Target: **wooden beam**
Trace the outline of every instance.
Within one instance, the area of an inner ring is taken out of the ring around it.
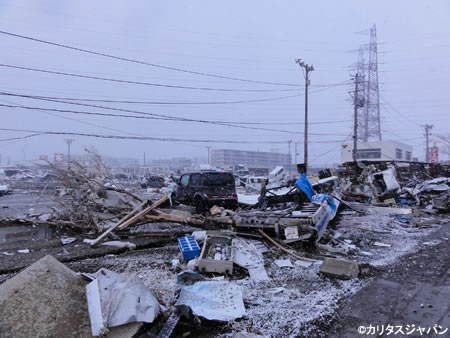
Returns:
[[[119,226],[119,230],[123,230],[143,216],[144,216],[154,209],[156,208],[168,200],[168,196],[165,196],[150,206],[146,208]]]
[[[115,224],[115,226],[118,226],[127,220],[131,217],[137,212],[145,206],[148,202],[149,201],[145,201],[142,203],[137,207],[126,215]]]
[[[91,243],[91,246],[95,246],[101,242],[104,239],[113,231],[116,229],[121,230],[125,229],[127,227],[149,212],[163,203],[168,200],[168,199],[167,195],[150,206],[146,208],[130,218],[128,214],[126,217],[129,218],[125,221],[121,223],[120,220],[118,223],[111,227],[103,233]],[[135,212],[136,208],[135,211],[134,209],[130,214],[136,213]]]

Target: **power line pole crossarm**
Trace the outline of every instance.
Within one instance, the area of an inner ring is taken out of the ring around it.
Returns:
[[[305,82],[305,114],[304,137],[304,158],[305,174],[307,173],[308,163],[308,88],[310,84],[309,75],[310,72],[315,70],[314,69],[313,65],[309,65],[304,63],[301,59],[297,59],[296,62],[302,69],[304,74]]]

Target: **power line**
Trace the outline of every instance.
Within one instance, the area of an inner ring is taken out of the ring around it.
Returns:
[[[318,159],[322,157],[335,150],[341,145],[339,144],[338,144],[334,146],[329,150],[321,154],[314,158],[311,162],[315,162]],[[350,137],[352,134],[352,132],[351,131],[343,141],[342,139],[342,142],[346,142]]]
[[[248,100],[226,101],[220,101],[198,102],[181,102],[159,101],[150,101],[116,100],[97,99],[81,98],[65,97],[43,96],[35,96],[41,98],[62,100],[75,101],[93,102],[110,103],[133,104],[159,105],[209,105],[232,104],[251,103],[273,101],[280,100],[297,97],[301,97],[301,93],[296,95],[293,95],[278,97],[263,99]]]
[[[76,47],[35,38],[4,31],[0,31],[1,34],[32,41],[46,44],[59,47],[104,57],[148,66],[175,71],[197,75],[244,82],[256,83],[268,85],[287,86],[292,86],[299,87],[300,85],[296,84],[262,81],[232,77],[202,72],[194,71],[186,69],[171,67],[153,63],[117,56]]]
[[[90,79],[95,80],[114,82],[118,83],[151,86],[176,89],[201,90],[206,91],[238,92],[288,92],[297,91],[300,89],[238,89],[222,88],[200,87],[174,85],[136,81],[113,78],[109,78],[65,72],[55,71],[39,68],[30,67],[5,64],[0,64],[1,67],[23,70],[37,72],[46,73],[56,75]],[[314,87],[323,88],[313,92],[317,92],[331,88],[347,84],[349,82],[346,81],[335,83],[314,85]],[[294,97],[299,95],[291,95],[293,96],[284,97],[282,98]],[[221,104],[229,102],[217,102]],[[265,100],[269,101],[272,99],[267,99]],[[239,104],[243,102],[235,102]]]
[[[205,120],[185,118],[176,117],[168,115],[143,112],[134,110],[124,109],[88,104],[47,99],[31,96],[0,92],[0,95],[14,96],[59,103],[83,106],[132,113],[142,115],[147,115],[146,117],[142,116],[127,115],[121,114],[112,114],[93,112],[82,111],[52,108],[34,107],[19,105],[0,105],[1,106],[11,108],[20,108],[30,110],[50,111],[66,113],[92,115],[97,115],[113,117],[135,118],[158,120],[168,120],[184,122],[190,122],[210,124],[225,126],[244,129],[262,130],[267,131],[300,134],[302,133],[286,130],[272,129],[246,126],[247,122],[235,122],[223,121]],[[343,136],[339,134],[319,133],[310,133],[313,135],[320,135]]]
[[[109,78],[94,76],[63,72],[49,70],[29,67],[12,65],[6,64],[0,64],[1,67],[44,73],[65,76],[88,79],[130,84],[139,85],[152,86],[177,89],[199,90],[208,91],[236,92],[277,92],[298,91],[298,89],[233,89],[221,88],[199,87],[188,86],[172,85],[146,82],[126,80],[113,78]]]
[[[259,130],[267,131],[284,133],[301,134],[301,132],[297,132],[286,130],[273,129],[256,127],[251,127],[245,126],[245,122],[238,123],[238,122],[231,123],[219,121],[197,120],[192,119],[170,118],[160,118],[143,116],[139,116],[119,114],[103,113],[83,111],[60,109],[54,108],[34,107],[19,105],[14,105],[0,104],[0,107],[42,111],[43,112],[49,112],[66,113],[88,115],[92,115],[112,117],[129,118],[140,119],[163,120],[183,122],[203,123],[216,125],[246,129]],[[344,136],[340,134],[320,133],[311,133],[311,135]]]
[[[86,98],[60,97],[25,94],[14,93],[6,92],[0,92],[0,95],[18,96],[19,97],[39,99],[61,101],[59,100],[90,102],[113,103],[153,104],[170,104],[211,104],[234,103],[240,103],[255,102],[273,100],[296,97],[302,96],[302,94],[269,99],[255,100],[241,101],[207,102],[185,102],[141,101],[119,100],[88,99]],[[303,122],[241,122],[243,121],[238,122],[226,121],[228,123],[240,124],[261,125],[302,125],[305,123]],[[353,120],[332,120],[328,121],[307,122],[310,124],[330,124],[347,122],[351,122]]]
[[[278,132],[285,133],[300,134],[300,132],[297,132],[285,130],[272,129],[256,127],[248,127],[240,125],[237,125],[212,121],[202,120],[185,119],[169,118],[159,118],[143,116],[124,115],[93,112],[68,110],[52,108],[34,107],[25,106],[21,105],[12,105],[0,104],[0,107],[12,108],[16,108],[30,110],[36,110],[46,112],[50,111],[54,112],[75,114],[92,115],[114,117],[129,118],[140,119],[163,120],[169,120],[183,122],[191,122],[211,124],[232,127],[245,129],[260,130]]]
[[[31,135],[27,135],[22,137],[22,139],[45,135],[63,135],[80,136],[100,138],[110,139],[127,140],[159,141],[166,142],[181,142],[204,143],[219,143],[242,144],[285,144],[285,141],[263,141],[231,140],[224,140],[202,139],[190,139],[168,138],[155,137],[141,136],[130,136],[114,135],[110,135],[87,133],[73,132],[51,131],[40,131],[24,129],[0,128],[1,131],[21,132],[32,133]],[[313,143],[327,143],[342,142],[342,140],[337,141],[318,141]],[[8,141],[12,139],[1,139],[0,141]]]
[[[111,128],[99,125],[89,122],[83,121],[76,119],[64,116],[61,116],[55,113],[53,113],[46,111],[42,111],[43,113],[65,119],[77,122],[84,124],[93,126],[107,130],[118,132],[120,132],[131,135],[138,136],[143,136],[138,134],[125,131],[113,128]],[[22,108],[14,102],[9,101],[5,100],[0,100],[0,101],[12,104],[15,106],[9,106],[7,107],[16,108]],[[0,103],[0,107],[5,106],[7,105],[1,105]]]
[[[393,112],[404,119],[405,120],[420,127],[422,126],[418,123],[412,120],[407,117],[393,106],[393,105],[388,102],[383,95],[380,95],[381,98],[384,103],[390,108],[391,112]]]
[[[191,102],[187,101],[183,102],[171,101],[158,101],[136,100],[129,100],[131,99],[123,100],[101,99],[67,97],[40,95],[32,95],[36,97],[48,99],[53,99],[73,101],[98,102],[105,103],[135,104],[158,105],[211,105],[232,104],[253,103],[273,101],[282,100],[292,98],[301,97],[303,94],[297,94],[285,96],[262,99],[246,100],[224,101],[203,101]],[[347,85],[348,81],[334,83],[326,85],[315,85],[323,87],[322,89],[314,90],[313,89],[312,93],[320,92],[326,90],[339,86]],[[328,105],[337,105],[334,103],[328,103]],[[10,89],[17,89],[15,88],[7,88]]]

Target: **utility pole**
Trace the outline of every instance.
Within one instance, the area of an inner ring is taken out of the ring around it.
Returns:
[[[305,119],[304,124],[305,122],[304,129],[304,156],[305,174],[307,173],[308,163],[308,88],[310,84],[309,75],[310,72],[315,70],[314,69],[313,65],[309,65],[304,63],[301,59],[297,59],[296,62],[302,69],[304,75],[305,81]]]
[[[359,75],[360,74],[356,73],[355,78],[355,82],[354,103],[354,123],[353,144],[353,160],[356,164],[357,158],[357,151],[358,131],[358,112],[359,96],[358,89]]]
[[[74,141],[74,139],[68,138],[66,139],[65,140],[65,141],[68,146],[68,159],[67,163],[68,165],[68,169],[70,169],[70,149],[71,145]]]
[[[292,140],[288,140],[289,157],[289,168],[288,166],[289,174],[289,180],[291,177],[291,146]]]
[[[295,150],[294,157],[294,164],[297,165],[297,153],[298,155],[297,150],[297,142],[294,142],[294,152]]]
[[[433,128],[433,125],[429,125],[427,124],[423,126],[425,130],[426,146],[426,151],[425,162],[428,163],[430,162],[430,158],[429,141],[429,136],[431,135],[429,131],[430,130]]]
[[[208,165],[210,165],[210,148],[212,147],[208,146],[206,147],[208,151]]]

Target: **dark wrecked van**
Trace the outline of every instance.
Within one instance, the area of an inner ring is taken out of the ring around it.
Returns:
[[[233,174],[226,172],[206,171],[208,172],[199,172],[183,174],[177,183],[176,190],[172,193],[172,197],[175,201],[190,205],[194,205],[196,207],[196,211],[200,213],[215,205],[223,206],[230,209],[236,209],[238,205],[236,190],[235,185],[235,180]]]

